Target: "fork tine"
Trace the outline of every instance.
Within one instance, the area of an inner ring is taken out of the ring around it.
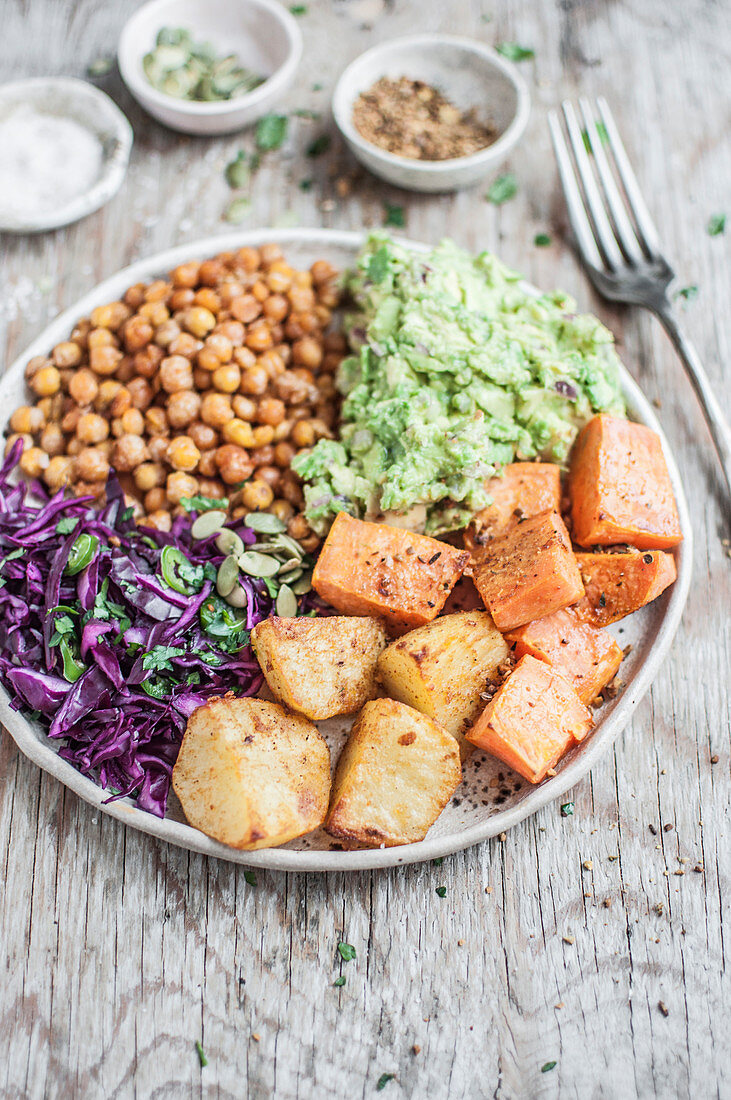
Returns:
[[[600,135],[597,129],[595,112],[586,98],[581,98],[579,102],[585,129],[616,232],[620,245],[627,256],[636,263],[642,263],[645,259],[643,252],[610,168]]]
[[[593,222],[601,248],[611,268],[616,269],[623,265],[623,257],[618,246],[599,191],[572,103],[565,99],[562,107],[575,162],[583,188],[590,216]]]
[[[602,258],[596,245],[592,229],[587,216],[580,190],[577,184],[567,145],[563,135],[559,119],[556,110],[549,110],[548,121],[553,145],[570,221],[578,246],[585,262],[591,267],[601,270],[604,266]]]
[[[607,133],[609,147],[612,152],[619,176],[627,196],[639,232],[640,238],[650,257],[660,257],[661,253],[658,233],[642,196],[641,191],[609,107],[604,97],[599,97],[596,102]]]

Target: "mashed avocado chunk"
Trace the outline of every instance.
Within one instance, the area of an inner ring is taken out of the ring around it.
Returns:
[[[339,441],[323,440],[292,464],[305,481],[306,517],[316,532],[324,534],[336,513],[343,510],[361,518],[390,520],[435,534],[465,526],[472,514],[489,504],[484,482],[506,463],[538,457],[564,465],[578,429],[598,411],[624,415],[613,336],[594,316],[576,314],[574,301],[560,293],[535,297],[522,288],[519,276],[486,251],[474,257],[447,240],[428,253],[412,251],[394,243],[385,233],[372,233],[345,285],[358,310],[345,320],[352,354],[342,362],[337,380],[343,399]]]

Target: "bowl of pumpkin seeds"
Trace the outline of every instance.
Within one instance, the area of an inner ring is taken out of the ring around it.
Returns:
[[[274,0],[152,0],[136,11],[123,28],[118,47],[118,63],[123,80],[139,104],[159,121],[173,129],[191,134],[212,135],[233,132],[255,122],[272,108],[291,86],[302,54],[301,32],[290,12]]]

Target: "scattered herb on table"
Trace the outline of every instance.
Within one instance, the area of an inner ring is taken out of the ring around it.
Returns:
[[[312,190],[313,184],[313,180],[310,178],[300,180],[299,186],[300,190],[304,192],[308,192]]]
[[[312,121],[317,121],[322,117],[322,113],[316,110],[305,108],[301,108],[293,111],[292,116],[305,119]]]
[[[331,138],[329,134],[323,133],[311,141],[306,149],[306,155],[311,158],[316,158],[323,154],[330,148],[331,142]]]
[[[287,116],[270,113],[260,118],[257,124],[255,132],[255,142],[258,149],[263,152],[273,151],[280,148],[287,136],[289,123]]]
[[[337,945],[337,949],[341,957],[345,961],[350,961],[356,958],[356,949],[350,944],[343,942],[339,942]]]
[[[512,173],[508,173],[497,178],[491,185],[485,197],[490,202],[496,205],[500,205],[511,199],[517,194],[518,188],[516,177]]]
[[[302,16],[306,14],[308,10],[307,5],[303,4],[292,4],[289,9],[290,13],[295,16]]]
[[[198,1039],[195,1043],[195,1050],[196,1050],[201,1068],[205,1067],[209,1064],[201,1043]]]
[[[561,805],[560,810],[561,816],[566,817],[574,815],[574,802],[572,801]]]
[[[403,206],[386,203],[384,205],[384,226],[389,227],[403,228],[406,224],[405,212]]]
[[[442,865],[444,861],[444,857],[436,857],[432,862],[434,866],[440,866]]]
[[[497,52],[509,60],[516,62],[535,58],[535,53],[532,48],[524,47],[514,42],[502,42],[497,44],[495,48]]]
[[[389,1082],[395,1078],[395,1073],[383,1073],[379,1078],[376,1087],[376,1091],[382,1091]]]
[[[343,987],[346,983],[346,976],[342,975],[335,979],[333,983],[334,987]]]
[[[544,233],[540,233],[535,236],[534,241],[534,245],[538,247],[546,247],[550,246],[551,242],[551,237]]]
[[[595,123],[595,129],[603,146],[607,145],[610,139],[604,123],[600,120]],[[582,139],[587,152],[591,153],[592,151],[590,137],[588,131],[584,129],[582,132]]]
[[[231,201],[226,208],[224,212],[224,219],[232,224],[237,225],[244,221],[251,211],[251,200],[245,196],[239,196]]]
[[[725,232],[726,220],[726,214],[724,213],[712,215],[707,224],[707,232],[709,236],[717,236]]]
[[[224,173],[226,181],[232,189],[240,189],[246,187],[249,183],[251,179],[252,169],[250,156],[243,150],[239,150],[235,158],[227,164]]]
[[[555,1060],[545,1063],[541,1068],[541,1072],[544,1073],[550,1072],[552,1070],[556,1067],[557,1063]]]
[[[256,876],[254,872],[250,870],[244,870],[244,880],[248,885],[256,888],[258,884]]]
[[[112,71],[113,65],[113,58],[109,56],[101,56],[89,62],[86,72],[87,76],[91,78],[99,78],[107,75]]]
[[[697,285],[692,284],[681,288],[676,292],[675,297],[680,298],[687,302],[694,300],[698,296],[699,289]]]
[[[446,896],[447,890],[445,886],[440,886],[436,888],[436,893],[440,898],[444,898]]]

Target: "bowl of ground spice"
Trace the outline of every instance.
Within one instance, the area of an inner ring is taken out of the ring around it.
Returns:
[[[528,89],[515,67],[487,45],[467,38],[431,34],[392,39],[361,54],[341,75],[333,96],[333,116],[350,150],[371,172],[400,187],[426,192],[450,191],[475,184],[497,168],[522,136],[528,120],[530,105]]]

